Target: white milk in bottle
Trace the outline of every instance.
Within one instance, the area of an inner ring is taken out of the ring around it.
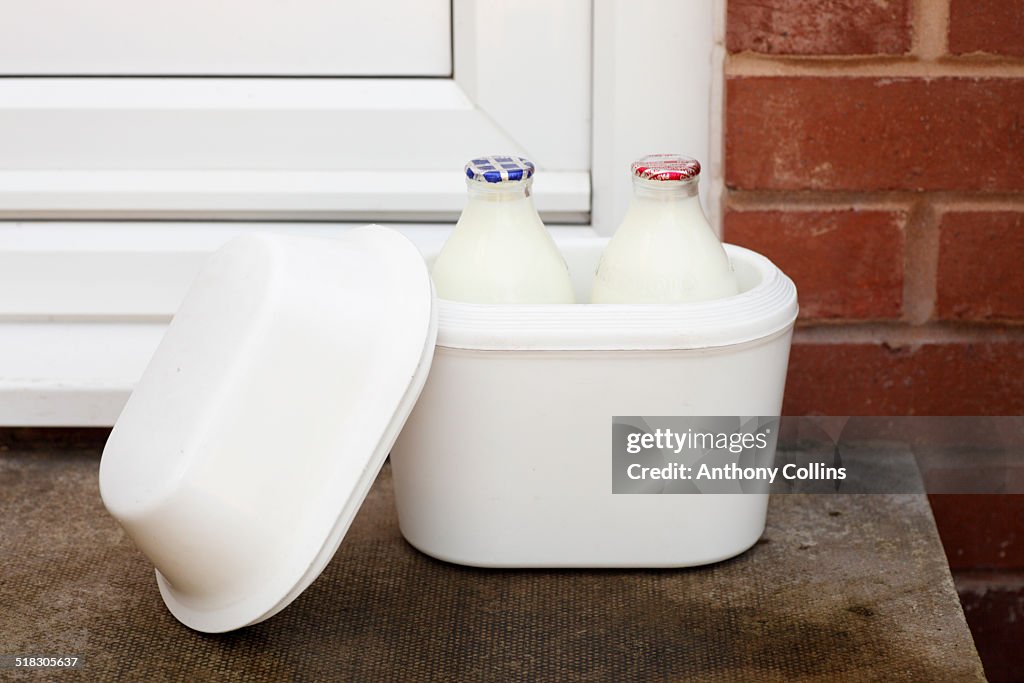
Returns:
[[[725,252],[702,210],[697,192],[700,170],[699,161],[682,155],[656,154],[643,157],[632,165],[634,194],[626,215],[603,254],[595,279],[591,299],[592,303],[677,303],[709,300],[737,294],[738,288],[735,276]]]
[[[438,296],[445,299],[476,303],[575,303],[574,295],[565,262],[538,215],[531,196],[531,189],[535,167],[529,160],[513,156],[491,156],[473,159],[465,167],[469,199],[452,233],[434,263],[432,273]]]

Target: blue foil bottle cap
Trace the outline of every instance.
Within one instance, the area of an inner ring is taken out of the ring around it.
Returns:
[[[506,155],[494,155],[475,158],[469,161],[465,167],[466,176],[470,181],[490,183],[517,183],[531,179],[535,171],[535,165],[530,161],[521,157]]]

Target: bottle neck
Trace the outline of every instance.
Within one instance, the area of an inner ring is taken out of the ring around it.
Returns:
[[[506,202],[531,198],[533,178],[524,181],[514,182],[492,183],[481,182],[467,179],[468,196],[471,201]]]
[[[660,181],[643,179],[633,176],[634,200],[644,202],[675,202],[698,201],[698,177],[688,181]]]

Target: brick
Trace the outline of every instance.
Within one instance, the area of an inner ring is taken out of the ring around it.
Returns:
[[[726,133],[726,183],[731,188],[781,190],[953,190],[1024,191],[1024,122],[1020,117],[1024,102],[1024,79],[913,78],[734,77],[727,80]]]
[[[1024,641],[1024,572],[969,572],[955,571],[953,575],[966,619],[970,628],[988,679],[992,681],[1007,681],[1020,680],[1024,665],[1024,648],[1019,647]]]
[[[847,441],[897,441],[929,454],[919,463],[925,485],[935,493],[1024,492],[1024,458],[1008,463],[1002,455],[1024,451],[1024,417],[974,416],[959,417],[941,416],[857,416],[843,417],[842,438]],[[787,447],[798,447],[801,439],[805,442],[810,438],[803,426],[817,424],[817,420],[786,415],[783,425],[786,429]],[[965,469],[965,457],[970,458],[970,471]]]
[[[732,53],[747,50],[767,54],[790,55],[839,55],[904,54],[910,50],[912,39],[910,0],[893,0],[883,3],[866,3],[853,0],[729,0],[727,7],[727,47]]]
[[[932,343],[894,348],[878,343],[797,343],[792,347],[783,412],[788,415],[1024,415],[1024,341],[992,341],[981,343]]]
[[[1009,56],[1024,56],[1024,4],[1019,0],[952,0],[950,7],[950,17],[948,37],[950,53],[958,55],[979,52]]]
[[[793,279],[798,288],[802,319],[897,319],[901,314],[903,279],[903,253],[905,213],[892,211],[743,211],[729,210],[725,217],[725,238],[730,242],[753,249],[769,257]]]
[[[929,495],[935,517],[951,569],[1024,569],[1024,495],[966,494]]]
[[[912,414],[911,398],[912,390],[910,382],[906,378],[908,365],[906,355],[897,353],[880,345],[870,344],[807,344],[795,343],[791,350],[783,410],[785,415],[891,415]]]
[[[1024,212],[1003,211],[999,212],[948,212],[941,219],[936,302],[936,317],[945,320],[964,320],[977,321],[1008,320],[1024,322]]]

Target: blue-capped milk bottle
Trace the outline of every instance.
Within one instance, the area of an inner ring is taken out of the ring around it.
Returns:
[[[432,273],[438,296],[445,299],[478,303],[574,303],[575,297],[565,262],[537,213],[531,194],[535,165],[522,157],[499,155],[472,159],[465,167],[468,201],[454,229],[434,263]]]

